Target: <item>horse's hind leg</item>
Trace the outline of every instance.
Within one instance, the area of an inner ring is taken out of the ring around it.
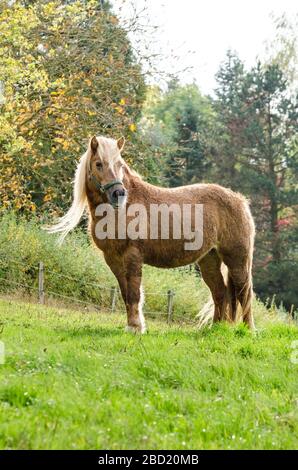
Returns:
[[[231,256],[224,255],[223,258],[224,263],[228,266],[229,273],[229,277],[231,280],[236,298],[240,304],[242,309],[242,316],[243,322],[247,324],[251,329],[254,329],[254,321],[252,311],[252,299],[253,295],[252,290],[251,259],[250,255],[241,255],[239,254]]]
[[[214,304],[214,314],[213,321],[216,322],[225,319],[225,310],[226,288],[221,270],[221,260],[217,253],[216,249],[212,249],[205,257],[198,262],[202,276],[205,282],[209,288],[211,292]]]

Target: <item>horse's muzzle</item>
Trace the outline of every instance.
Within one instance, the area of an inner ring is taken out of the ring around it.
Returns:
[[[107,192],[107,196],[110,204],[115,208],[121,207],[125,205],[126,200],[127,196],[127,192],[122,184],[117,184],[110,188]]]

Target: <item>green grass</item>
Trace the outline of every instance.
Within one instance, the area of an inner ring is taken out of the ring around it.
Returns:
[[[163,323],[149,322],[149,334],[141,337],[124,334],[125,317],[116,315],[85,314],[17,302],[0,300],[0,313],[2,325],[0,339],[4,342],[6,350],[6,363],[0,366],[0,448],[5,449],[191,449],[243,449],[288,449],[297,448],[298,364],[291,362],[292,344],[298,337],[297,326],[266,320],[255,337],[242,324],[235,327],[220,325],[201,332],[190,326],[174,325],[168,326]]]

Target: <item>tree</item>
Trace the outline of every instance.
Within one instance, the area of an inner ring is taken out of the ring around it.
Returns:
[[[166,92],[155,95],[155,100],[151,103],[151,107],[147,108],[144,114],[146,118],[146,131],[151,134],[151,138],[158,144],[163,146],[164,174],[169,185],[176,186],[194,182],[203,181],[208,167],[207,148],[207,139],[209,122],[212,118],[212,109],[209,99],[202,96],[195,84],[182,86],[176,81],[170,82]]]
[[[38,0],[31,3],[18,1],[10,5],[2,2],[0,12],[0,75],[2,79],[3,97],[1,106],[0,149],[1,174],[0,181],[0,200],[2,209],[9,208],[24,211],[62,208],[68,205],[71,191],[71,181],[76,163],[75,158],[85,150],[88,138],[93,134],[127,135],[131,138],[131,154],[138,160],[138,143],[135,137],[135,122],[141,110],[145,87],[141,69],[134,56],[126,31],[119,26],[118,20],[106,6],[103,10],[98,1],[61,1],[45,2]]]
[[[272,291],[271,284],[280,284],[276,291],[278,300],[283,299],[288,307],[292,304],[298,305],[298,300],[294,283],[290,285],[291,275],[295,270],[298,275],[298,260],[292,248],[294,239],[298,242],[297,223],[295,204],[297,205],[297,184],[292,184],[297,177],[298,164],[297,155],[297,137],[298,123],[297,100],[290,97],[286,79],[278,65],[274,64],[263,68],[260,63],[248,74],[249,89],[248,124],[245,130],[248,145],[244,153],[249,159],[249,179],[253,193],[258,194],[252,199],[261,201],[261,212],[263,223],[263,237],[258,238],[264,248],[264,237],[267,249],[265,261],[260,258],[261,264],[256,270],[257,290],[262,294]],[[286,269],[288,273],[286,287],[284,283],[284,276]]]
[[[213,148],[213,166],[212,177],[216,180],[220,179],[223,184],[231,187],[236,190],[239,188],[239,177],[237,164],[240,152],[243,145],[243,129],[245,125],[245,118],[243,104],[246,98],[245,75],[244,65],[237,55],[229,50],[224,61],[220,67],[216,75],[217,87],[215,91],[216,95],[216,99],[213,104],[217,117],[215,138]]]
[[[276,32],[272,41],[268,41],[266,49],[265,62],[268,65],[278,65],[287,81],[290,90],[293,94],[297,93],[298,87],[298,72],[297,68],[298,56],[298,12],[296,15],[289,17],[284,13],[279,17],[274,17],[274,23]]]
[[[281,280],[277,273],[284,273],[283,265],[293,258],[292,243],[297,227],[297,220],[295,216],[295,205],[297,201],[297,185],[293,184],[297,171],[297,107],[296,101],[290,95],[287,81],[277,64],[264,66],[260,63],[247,72],[238,57],[229,53],[227,60],[217,75],[218,80],[217,99],[215,103],[219,118],[218,126],[222,129],[215,144],[218,165],[215,173],[226,174],[225,182],[235,189],[239,189],[250,197],[257,225],[256,280],[256,290],[264,296],[271,292],[269,286],[271,277],[269,271],[275,279],[275,284]],[[293,303],[297,304],[294,286],[290,287],[292,295],[287,295],[287,303],[290,297]]]

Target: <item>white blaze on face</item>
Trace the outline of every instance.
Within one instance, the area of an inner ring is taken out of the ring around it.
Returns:
[[[120,150],[117,144],[117,141],[113,139],[102,137],[97,137],[98,143],[98,152],[101,159],[106,168],[110,169],[118,176],[123,176],[123,172],[122,168],[123,162],[121,155]]]
[[[102,175],[102,179],[101,184],[107,184],[115,180],[122,182],[124,177],[124,173],[123,169],[124,165],[124,162],[121,156],[121,151],[123,148],[125,142],[123,137],[117,140],[109,138],[101,137],[97,137],[98,145],[97,151],[103,165]],[[123,207],[126,203],[127,195],[118,198],[118,207]]]

